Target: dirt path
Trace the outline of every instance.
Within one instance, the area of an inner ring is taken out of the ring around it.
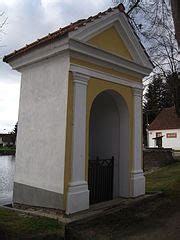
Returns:
[[[169,198],[164,196],[149,202],[144,201],[129,209],[125,209],[115,213],[110,214],[106,216],[101,217],[97,219],[85,222],[80,222],[70,226],[69,230],[68,239],[73,240],[135,240],[180,240],[180,199],[175,199]]]
[[[146,229],[144,229],[144,231],[138,233],[132,236],[123,239],[130,240],[179,240],[180,238],[180,212],[176,213],[175,213],[167,219],[164,222],[163,226],[158,228],[154,230],[148,231],[146,233]],[[119,239],[117,235],[115,239]]]

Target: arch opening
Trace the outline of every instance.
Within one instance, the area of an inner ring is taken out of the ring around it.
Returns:
[[[90,114],[89,131],[89,174],[88,181],[90,193],[90,203],[94,203],[107,200],[114,199],[120,197],[129,197],[129,171],[130,149],[130,127],[129,114],[128,107],[123,97],[118,93],[113,90],[107,90],[100,93],[95,99],[92,105]],[[108,161],[110,162],[113,161],[113,167],[110,163],[111,169],[109,171],[107,167]],[[98,160],[102,165],[100,168],[100,164],[97,164]],[[92,162],[94,169],[92,172]],[[108,195],[107,191],[112,191]],[[91,181],[93,177],[94,181]],[[109,186],[112,184],[112,187]],[[113,160],[111,160],[113,156]]]

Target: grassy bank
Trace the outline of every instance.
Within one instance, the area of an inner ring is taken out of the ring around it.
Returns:
[[[0,155],[15,155],[16,150],[15,147],[2,147],[1,145],[0,150]]]
[[[157,171],[146,176],[146,190],[150,192],[153,191],[163,191],[166,195],[171,196],[179,196],[180,194],[180,163],[176,163],[162,168]]]
[[[63,239],[62,237],[64,233],[64,226],[56,220],[50,219],[49,218],[32,216],[24,214],[1,208],[0,209],[0,239],[6,240],[13,239],[13,240],[20,239],[46,239],[50,240],[51,239]]]
[[[118,212],[110,213],[92,220],[85,220],[66,226],[67,239],[72,240],[117,240],[121,239],[132,240],[151,240],[153,239],[160,240],[179,239],[180,233],[179,223],[180,221],[180,162],[166,167],[164,167],[153,173],[146,176],[146,187],[147,191],[163,191],[164,195],[152,200],[147,200],[141,201],[136,204],[123,209]],[[64,225],[55,220],[39,217],[32,216],[0,208],[0,239],[49,239],[63,239],[64,229]]]

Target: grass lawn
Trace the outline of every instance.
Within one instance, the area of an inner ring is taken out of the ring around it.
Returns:
[[[36,240],[43,239],[63,239],[62,237],[64,233],[64,226],[56,220],[51,219],[43,217],[33,216],[28,215],[1,208],[0,209],[0,239],[6,240],[12,239],[14,240],[19,239],[38,239]]]
[[[146,176],[146,191],[150,192],[155,191],[163,191],[165,194],[170,196],[171,197],[175,197],[180,195],[180,163],[176,163],[162,168],[153,173],[150,174]]]
[[[16,151],[15,147],[8,147],[4,146],[6,147],[0,146],[0,155],[15,155],[15,151]]]
[[[180,239],[180,163],[176,163],[162,168],[157,171],[146,176],[146,188],[148,192],[153,191],[163,191],[164,195],[156,199],[150,200],[143,200],[125,209],[118,210],[118,212],[114,212],[101,216],[98,218],[90,220],[85,220],[66,226],[68,240],[117,240],[161,240]],[[36,217],[0,208],[0,239],[6,240],[13,239],[63,239],[64,229],[64,225],[55,220],[41,217]]]

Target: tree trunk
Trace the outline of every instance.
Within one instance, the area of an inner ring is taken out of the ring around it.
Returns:
[[[178,0],[171,0],[172,4],[172,9],[174,21],[176,34],[176,38],[178,42],[178,43],[180,47],[180,1]]]

